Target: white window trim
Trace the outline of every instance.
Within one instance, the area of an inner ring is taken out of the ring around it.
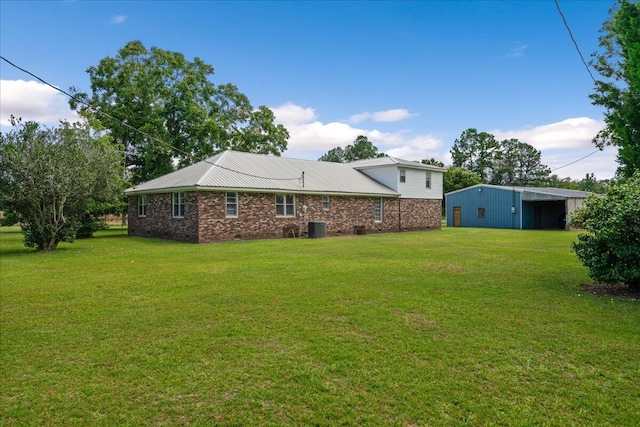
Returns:
[[[237,218],[239,214],[239,206],[238,193],[236,192],[226,192],[225,195],[225,217],[228,218]],[[229,210],[228,209],[230,204],[229,201],[229,195],[233,193],[236,202],[230,205],[235,205],[235,214],[228,214]]]
[[[432,180],[432,176],[431,172],[427,171],[426,174],[425,180],[425,184],[427,189],[431,189]]]
[[[294,194],[287,194],[284,193],[280,194],[276,194],[274,198],[275,202],[275,207],[276,217],[283,218],[291,218],[296,216],[295,211],[295,207],[296,203]],[[291,214],[287,214],[287,197],[291,197],[292,201],[293,213]],[[283,206],[283,210],[284,214],[280,215],[277,213],[279,205]],[[279,204],[277,201],[278,196],[283,197],[283,203]]]
[[[177,193],[172,193],[172,210],[173,218],[184,218],[185,212],[185,193],[179,192]],[[179,206],[182,206],[182,214],[181,216],[179,210],[180,212]],[[178,215],[176,215],[176,207],[178,207]]]
[[[139,195],[138,198],[138,217],[146,217],[147,213],[147,200],[146,195]]]
[[[323,211],[327,211],[330,210],[331,203],[330,198],[330,196],[323,196],[322,198],[322,202],[321,206]]]
[[[406,183],[406,170],[404,169],[399,169],[399,182],[402,183]]]
[[[376,198],[378,199],[374,199],[374,222],[379,223],[383,222],[383,202],[382,198]],[[379,203],[379,207],[378,209],[378,205]]]

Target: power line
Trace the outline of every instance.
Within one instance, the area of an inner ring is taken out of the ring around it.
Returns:
[[[561,9],[557,0],[554,0],[555,5],[562,19],[570,37],[577,51],[579,56],[587,71],[594,83],[596,83],[596,80],[593,75],[580,49],[576,40],[575,39],[566,19]]]
[[[580,58],[586,70],[594,83],[597,84],[596,80],[593,75],[589,66],[585,59],[577,42],[574,37],[570,27],[559,5],[558,0],[553,0],[557,10],[571,39]],[[596,150],[576,160],[551,170],[553,172],[581,161],[602,150],[597,149]]]
[[[582,157],[581,158],[571,162],[564,165],[551,170],[551,172],[557,171],[558,170],[576,163],[582,160],[583,160],[599,151],[601,151],[600,149],[596,149],[596,150]]]
[[[0,54],[0,58],[10,65],[23,72],[31,76],[44,84],[65,95],[87,108],[91,111],[95,113],[111,119],[117,122],[121,125],[138,133],[154,141],[171,148],[178,152],[187,155],[191,155],[188,152],[172,145],[135,127],[130,125],[124,121],[117,118],[103,111],[99,108],[95,108],[86,102],[71,94],[55,86],[29,71],[15,64]],[[228,168],[211,162],[206,159],[201,160],[201,161],[219,168],[242,175],[257,178],[278,181],[291,181],[295,180],[302,181],[302,177],[290,178],[278,178],[255,175]]]

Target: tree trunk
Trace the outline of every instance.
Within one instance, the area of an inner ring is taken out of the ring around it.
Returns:
[[[51,240],[53,241],[46,242],[42,242],[38,245],[37,250],[38,252],[43,251],[52,251],[56,249],[59,243],[59,240]]]

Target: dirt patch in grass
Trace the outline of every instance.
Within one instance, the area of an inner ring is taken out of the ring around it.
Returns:
[[[640,290],[631,289],[626,285],[605,285],[590,284],[586,285],[582,285],[581,287],[583,291],[596,295],[603,296],[607,296],[624,298],[632,300],[640,300]]]

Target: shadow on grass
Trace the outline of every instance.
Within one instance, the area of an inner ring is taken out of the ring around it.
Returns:
[[[77,239],[74,243],[61,242],[59,247],[52,251],[38,251],[34,248],[24,246],[24,241],[22,236],[22,232],[19,227],[3,227],[0,231],[0,255],[3,257],[18,256],[32,254],[49,254],[65,252],[76,250],[74,246],[76,242],[118,238],[129,238],[126,228],[121,228],[98,231],[94,237],[82,238]]]
[[[13,226],[9,227],[3,227],[5,226],[1,227],[1,232],[3,235],[8,234],[10,235],[15,234],[21,234],[21,229],[18,227]],[[1,240],[1,236],[0,238]]]
[[[0,254],[2,257],[6,257],[24,255],[30,254],[35,255],[40,254],[42,255],[62,252],[66,252],[75,248],[65,246],[63,247],[59,247],[52,251],[38,251],[34,248],[25,247],[17,248],[0,249]]]

